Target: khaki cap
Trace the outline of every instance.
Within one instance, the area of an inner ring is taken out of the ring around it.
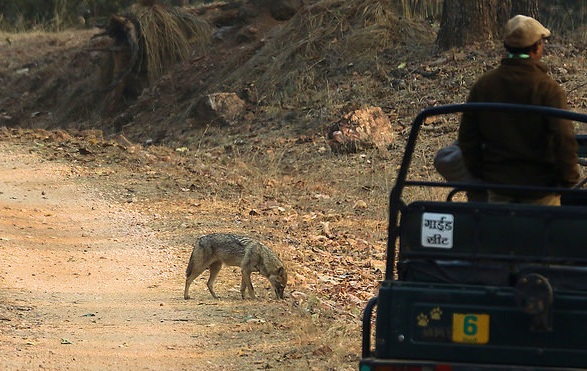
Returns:
[[[534,18],[522,15],[516,15],[507,22],[505,29],[504,44],[510,47],[517,48],[524,48],[532,46],[541,39],[550,37],[551,33],[549,29],[545,28],[541,23],[534,19]]]

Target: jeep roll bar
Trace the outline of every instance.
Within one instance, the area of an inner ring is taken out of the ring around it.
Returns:
[[[386,272],[385,279],[392,280],[397,258],[394,253],[400,233],[399,218],[401,211],[407,205],[402,201],[403,189],[408,186],[419,186],[453,188],[459,190],[484,190],[493,189],[524,190],[532,192],[555,192],[563,195],[581,192],[576,188],[571,189],[565,188],[487,184],[471,184],[460,182],[447,182],[415,181],[407,180],[408,171],[410,167],[419,134],[424,121],[427,117],[448,114],[476,111],[499,111],[504,112],[536,114],[587,123],[587,114],[579,113],[551,107],[503,103],[465,103],[461,104],[451,104],[427,108],[421,111],[413,121],[406,145],[405,150],[395,183],[390,193],[389,200],[389,215]],[[587,143],[587,136],[581,135],[577,137],[579,142]]]

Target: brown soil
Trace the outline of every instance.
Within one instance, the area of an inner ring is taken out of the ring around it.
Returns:
[[[114,116],[103,115],[104,102],[95,89],[100,60],[89,49],[96,30],[72,30],[60,33],[1,34],[0,50],[0,148],[0,256],[0,367],[12,370],[49,369],[56,370],[141,369],[232,370],[275,369],[356,370],[360,353],[360,318],[367,300],[375,295],[385,267],[387,200],[411,120],[426,106],[464,101],[469,87],[479,74],[497,64],[502,51],[499,44],[474,45],[465,49],[437,52],[434,46],[434,28],[426,22],[398,22],[397,35],[407,38],[378,49],[345,28],[339,33],[323,32],[325,39],[306,46],[306,52],[327,49],[323,56],[310,55],[303,67],[300,55],[291,55],[291,76],[286,70],[259,76],[258,70],[284,60],[266,46],[303,25],[273,20],[262,12],[228,31],[228,38],[217,42],[207,56],[196,56],[173,69]],[[285,300],[276,300],[267,281],[255,274],[253,280],[259,299],[240,300],[238,269],[223,268],[216,285],[220,300],[214,300],[205,287],[207,272],[192,284],[192,300],[183,300],[184,273],[192,245],[199,234],[228,231],[258,238],[275,250],[290,271]],[[381,106],[393,122],[397,141],[388,149],[338,157],[331,153],[324,137],[325,127],[351,110],[366,105]],[[572,110],[585,110],[585,53],[580,41],[552,40],[544,57],[554,76],[568,92]],[[247,112],[237,124],[222,126],[204,124],[188,113],[197,96],[224,89],[248,91]],[[437,176],[430,163],[436,148],[455,139],[456,121],[432,121],[425,124],[426,136],[417,152],[418,175]],[[256,88],[295,82],[310,83],[303,71],[314,70],[317,84],[277,102]],[[326,20],[350,3],[332,0]],[[231,70],[243,73],[239,83],[226,78]],[[310,13],[315,20],[321,7],[313,7]]]
[[[276,300],[267,281],[254,275],[259,300],[240,300],[238,269],[224,268],[215,289],[221,298],[215,301],[204,286],[206,277],[196,280],[192,288],[192,300],[183,300],[184,273],[192,242],[200,232],[224,224],[214,210],[181,197],[170,196],[167,200],[135,201],[151,187],[165,193],[172,190],[155,181],[135,185],[130,178],[144,176],[153,180],[159,177],[157,170],[139,176],[124,166],[91,166],[75,161],[47,161],[47,152],[72,150],[67,144],[53,145],[44,132],[3,134],[0,149],[4,160],[0,166],[0,199],[2,210],[0,217],[0,259],[4,262],[1,274],[0,305],[2,369],[25,370],[40,368],[58,370],[138,369],[219,370],[268,369],[351,369],[357,362],[358,329],[343,315],[338,322],[332,318],[332,308],[311,308],[326,306],[308,292],[296,291],[295,277],[285,300]],[[103,158],[110,161],[127,155],[122,149],[112,145],[112,152]],[[181,207],[183,216],[169,220],[169,213]]]

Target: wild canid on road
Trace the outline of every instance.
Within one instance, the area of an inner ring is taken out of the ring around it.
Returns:
[[[258,272],[269,280],[277,297],[283,300],[284,292],[287,281],[287,273],[282,263],[272,250],[260,242],[247,237],[226,233],[216,233],[201,236],[195,244],[187,267],[184,299],[189,299],[189,289],[192,281],[209,268],[210,276],[207,282],[207,286],[213,298],[218,298],[213,288],[213,284],[223,264],[230,266],[240,266],[242,275],[240,292],[243,299],[245,298],[245,292],[247,288],[251,297],[256,298],[250,277],[252,272]]]

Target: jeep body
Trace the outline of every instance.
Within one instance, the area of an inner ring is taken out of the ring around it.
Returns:
[[[429,117],[475,110],[500,110],[514,113],[548,115],[568,119],[580,124],[587,121],[587,115],[546,107],[493,103],[470,103],[433,107],[422,111],[413,122],[398,175],[390,196],[386,275],[377,294],[366,306],[363,321],[362,357],[359,365],[360,371],[539,370],[587,370],[587,210],[581,185],[573,189],[475,184],[456,182],[411,180],[408,175],[423,122]],[[459,201],[457,195],[470,190],[502,189],[523,190],[529,192],[556,192],[561,194],[563,202],[561,207],[515,204]],[[443,194],[444,198],[433,200],[414,198],[408,201],[404,193],[409,187],[429,190],[415,194]],[[585,154],[587,139],[578,135],[580,157]]]

